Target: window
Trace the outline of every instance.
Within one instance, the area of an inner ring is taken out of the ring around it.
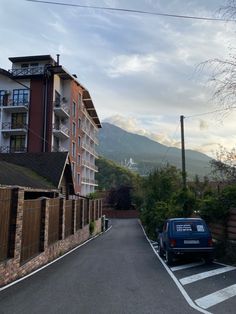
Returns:
[[[82,109],[82,96],[79,92],[78,99],[79,108]]]
[[[18,135],[14,136],[11,136],[10,139],[10,152],[22,152],[26,151],[25,144],[25,135]]]
[[[16,89],[14,90],[13,91],[13,105],[16,106],[22,104],[28,104],[29,100],[29,90],[27,89]]]
[[[75,136],[76,136],[76,125],[73,121],[72,128],[72,135]]]
[[[75,144],[76,143],[72,142],[72,156],[75,157],[76,153],[76,149]]]
[[[72,165],[72,174],[74,177],[75,171],[75,163],[73,161],[71,167]]]
[[[78,128],[81,129],[81,119],[79,117],[78,122]]]
[[[24,128],[26,125],[27,113],[12,113],[11,120],[11,128],[13,129],[17,129]]]
[[[6,90],[0,90],[0,106],[6,106],[8,102],[8,97],[9,95]]]
[[[80,165],[81,161],[81,157],[82,156],[78,155],[78,165]]]
[[[73,105],[72,112],[74,118],[76,115],[76,104],[73,100]]]
[[[29,64],[27,63],[23,63],[25,64],[21,64],[21,68],[28,68],[29,66]]]
[[[80,174],[77,174],[77,183],[80,184]]]
[[[80,148],[81,144],[81,137],[78,137],[78,145]]]

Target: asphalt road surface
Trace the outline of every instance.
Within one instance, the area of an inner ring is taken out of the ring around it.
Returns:
[[[49,314],[53,313],[106,314],[150,314],[154,313],[167,314],[183,314],[200,313],[190,307],[150,247],[137,220],[131,219],[127,220],[112,220],[112,228],[107,232],[32,276],[5,290],[0,293],[0,314],[11,314],[34,314],[42,313]]]

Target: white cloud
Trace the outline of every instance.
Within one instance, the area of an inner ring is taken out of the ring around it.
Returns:
[[[157,64],[158,61],[156,56],[152,54],[142,55],[135,54],[131,55],[120,55],[113,58],[107,70],[108,75],[112,77],[117,77],[125,75],[134,74],[141,72],[144,72],[153,71],[153,67]]]

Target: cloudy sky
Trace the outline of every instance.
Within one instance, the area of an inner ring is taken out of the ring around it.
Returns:
[[[0,67],[7,69],[11,67],[8,57],[41,54],[50,54],[55,58],[59,52],[61,64],[72,73],[76,73],[80,82],[87,87],[90,92],[101,121],[108,121],[132,132],[148,136],[166,145],[179,147],[180,139],[179,118],[181,114],[187,117],[218,109],[217,101],[212,101],[212,87],[207,83],[210,73],[208,69],[199,70],[198,64],[209,59],[218,58],[227,58],[230,50],[236,46],[235,40],[236,23],[228,23],[216,21],[206,21],[117,12],[34,3],[23,0],[0,0],[0,35],[1,40],[0,53]],[[236,111],[223,118],[218,114],[203,115],[185,119],[186,148],[198,150],[213,156],[219,144],[231,149],[236,143]],[[122,8],[183,15],[210,17],[219,17],[219,8],[226,4],[226,0],[71,0],[57,1],[76,4]]]

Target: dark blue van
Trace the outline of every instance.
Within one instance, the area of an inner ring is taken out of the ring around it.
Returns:
[[[214,252],[212,238],[210,231],[206,224],[204,220],[200,218],[173,218],[165,221],[163,229],[159,234],[158,238],[159,246],[159,255],[162,257],[166,257],[167,264],[171,265],[175,259],[184,255],[188,257],[192,257],[196,255],[204,258],[207,263],[211,263],[214,256]]]

